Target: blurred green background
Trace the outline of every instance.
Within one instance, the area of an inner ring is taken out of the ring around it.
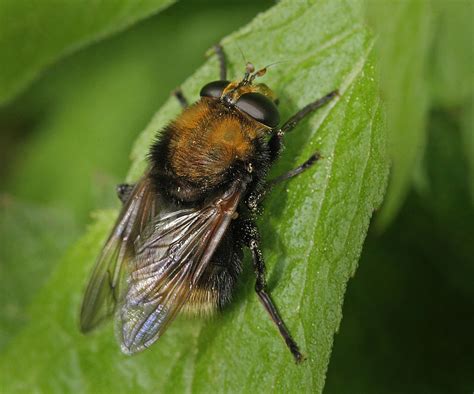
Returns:
[[[382,72],[382,94],[388,96],[388,123],[400,128],[392,131],[395,178],[404,171],[410,173],[410,181],[401,188],[390,184],[387,204],[375,218],[366,241],[358,270],[347,289],[341,327],[336,336],[325,389],[326,393],[439,393],[472,392],[474,388],[474,207],[474,112],[473,7],[471,1],[426,1],[384,2],[369,2],[368,20],[380,36],[380,61]],[[118,206],[113,190],[126,176],[132,143],[173,89],[203,62],[206,50],[223,37],[249,22],[256,14],[272,6],[273,1],[198,1],[178,3],[131,26],[125,21],[118,33],[112,29],[97,36],[106,38],[87,45],[87,39],[81,38],[73,47],[44,60],[39,78],[29,77],[13,90],[0,88],[5,103],[0,108],[0,298],[4,307],[0,322],[0,353],[28,320],[28,306],[68,247],[84,232],[94,210]],[[411,112],[403,112],[404,89],[414,88],[422,90],[418,102],[409,103]],[[6,12],[16,7],[8,1],[0,5],[0,25],[8,21]],[[391,80],[390,69],[404,67],[408,70],[400,80]],[[411,148],[417,164],[404,169],[402,164]],[[408,50],[407,41],[416,41],[419,45]],[[422,131],[417,136],[410,134],[412,126]],[[150,8],[139,19],[158,11]],[[7,35],[0,39],[0,44],[9,39]],[[10,55],[7,48],[0,57]]]

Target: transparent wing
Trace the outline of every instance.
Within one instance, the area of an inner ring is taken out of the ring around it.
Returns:
[[[129,277],[129,287],[122,306],[117,312],[118,333],[122,346],[122,351],[129,354],[140,351],[149,346],[159,338],[184,305],[195,287],[223,236],[237,207],[245,187],[244,183],[236,181],[226,193],[200,209],[186,209],[160,214],[136,241],[136,254]]]
[[[80,317],[80,323],[81,331],[88,332],[114,313],[118,302],[123,294],[124,284],[124,262],[130,259],[134,253],[134,241],[145,227],[157,213],[158,206],[156,194],[152,189],[148,176],[145,176],[134,188],[130,197],[124,205],[111,233],[104,246],[97,260],[84,295]]]

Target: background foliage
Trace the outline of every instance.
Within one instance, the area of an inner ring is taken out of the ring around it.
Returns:
[[[95,214],[85,236],[71,246],[91,221],[90,210],[118,207],[112,188],[125,177],[131,146],[135,140],[129,177],[134,179],[143,167],[143,154],[153,133],[179,109],[171,100],[147,123],[171,92],[203,62],[203,53],[216,42],[274,5],[271,1],[178,3],[165,10],[170,0],[99,2],[95,7],[45,1],[35,8],[30,2],[0,2],[0,130],[0,216],[0,298],[5,308],[0,318],[0,387],[3,391],[86,392],[111,390],[205,391],[211,387],[229,391],[322,390],[347,279],[354,270],[370,211],[376,205],[383,184],[384,164],[382,155],[383,132],[373,64],[378,64],[381,75],[380,90],[386,103],[392,170],[387,197],[366,240],[357,276],[349,282],[341,325],[335,339],[324,392],[465,392],[473,389],[473,291],[474,155],[473,146],[474,97],[472,4],[467,1],[333,2],[284,2],[224,41],[231,63],[231,76],[240,73],[242,61],[240,50],[258,65],[284,59],[268,59],[268,53],[284,54],[291,62],[271,69],[266,81],[282,95],[284,117],[309,100],[339,85],[343,98],[293,134],[275,174],[303,160],[315,147],[328,157],[314,173],[278,191],[266,204],[263,221],[271,288],[283,313],[311,356],[302,369],[294,366],[252,294],[251,273],[246,271],[235,302],[225,314],[207,323],[179,320],[151,351],[130,359],[119,354],[110,327],[86,339],[76,332],[77,306],[92,262],[116,212],[110,209]],[[216,63],[213,58],[182,86],[194,99],[202,82],[214,78]],[[314,265],[295,267],[303,252]],[[314,223],[294,220],[303,214],[314,218]],[[360,186],[360,194],[347,198]],[[320,125],[317,136],[310,133]]]

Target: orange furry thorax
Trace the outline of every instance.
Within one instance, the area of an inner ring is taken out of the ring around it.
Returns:
[[[187,109],[169,126],[170,137],[169,152],[169,164],[175,175],[193,182],[218,183],[232,165],[237,161],[245,162],[252,156],[254,149],[253,141],[262,136],[268,131],[267,127],[234,109],[226,107],[223,103],[203,98]]]

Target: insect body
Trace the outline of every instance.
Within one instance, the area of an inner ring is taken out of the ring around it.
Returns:
[[[88,332],[113,313],[116,317],[118,338],[123,352],[130,354],[146,349],[159,338],[179,312],[206,314],[221,308],[229,302],[242,268],[243,248],[250,247],[256,278],[256,291],[263,305],[276,325],[297,362],[303,359],[301,352],[285,326],[265,288],[265,267],[257,228],[255,224],[256,208],[265,192],[274,184],[297,175],[317,160],[317,154],[295,169],[269,182],[265,181],[267,171],[280,153],[283,135],[294,127],[301,119],[333,98],[337,93],[333,92],[305,107],[279,128],[279,116],[274,94],[266,85],[254,83],[255,78],[265,74],[265,69],[255,72],[252,65],[248,63],[244,79],[233,82],[227,81],[224,57],[221,46],[217,46],[216,51],[220,61],[221,79],[203,86],[199,101],[189,107],[181,92],[175,93],[185,110],[166,127],[151,148],[149,156],[149,169],[135,185],[121,185],[118,190],[119,196],[124,203],[121,213],[97,261],[85,293],[80,317],[81,331]]]

